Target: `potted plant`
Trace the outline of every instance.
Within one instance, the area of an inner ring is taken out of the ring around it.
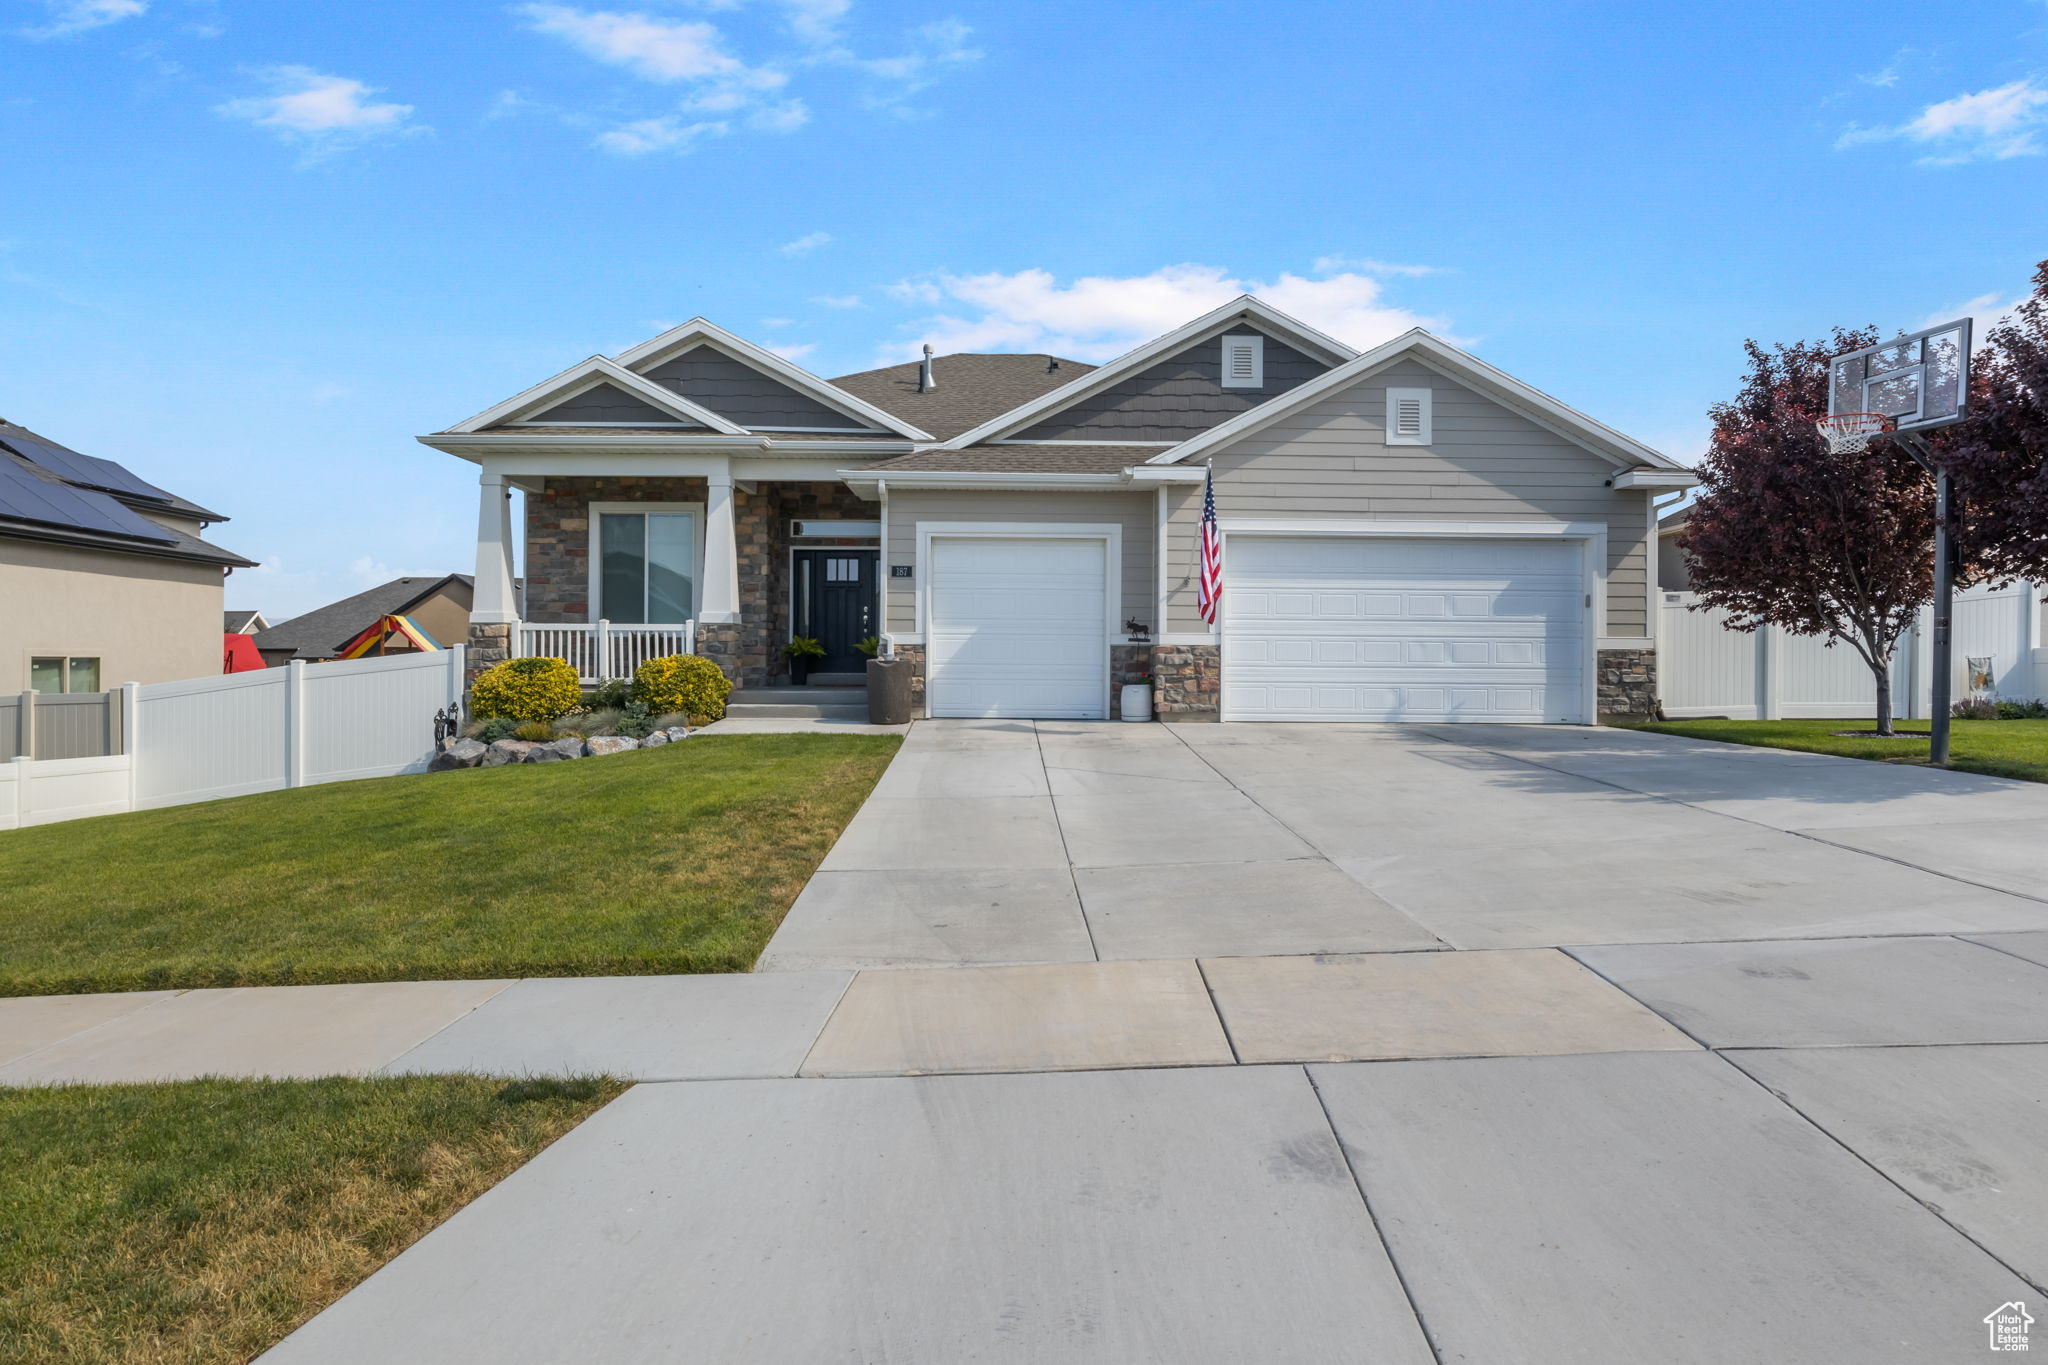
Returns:
[[[1154,719],[1153,708],[1152,680],[1149,674],[1139,674],[1136,681],[1128,682],[1122,686],[1120,700],[1120,716],[1124,722],[1148,722]]]
[[[791,683],[798,685],[806,684],[814,660],[825,658],[826,652],[817,638],[795,636],[785,646],[783,652],[789,664]]]
[[[855,646],[858,652],[870,660],[879,657],[881,642],[880,637],[876,635],[870,635],[858,641]]]

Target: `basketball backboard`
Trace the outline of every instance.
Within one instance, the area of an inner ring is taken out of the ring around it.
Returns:
[[[1830,363],[1829,411],[1831,418],[1853,413],[1877,414],[1892,419],[1894,431],[1913,431],[1945,426],[1961,420],[1966,413],[1972,322],[1965,318],[1894,338],[1883,343],[1838,355]]]

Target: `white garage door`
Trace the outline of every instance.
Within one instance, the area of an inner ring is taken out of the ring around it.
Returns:
[[[928,714],[936,717],[1107,718],[1107,554],[1102,539],[934,537],[930,544],[926,633]]]
[[[1225,552],[1223,703],[1225,720],[1572,722],[1587,720],[1582,689],[1587,623],[1582,542],[1459,538],[1230,538]]]

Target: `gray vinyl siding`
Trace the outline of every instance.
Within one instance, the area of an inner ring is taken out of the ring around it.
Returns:
[[[846,430],[865,429],[870,424],[858,421],[715,349],[699,345],[646,372],[645,377],[742,426],[753,428],[789,427]]]
[[[904,634],[917,631],[916,594],[927,568],[918,562],[919,524],[926,522],[1053,523],[1116,523],[1122,527],[1122,616],[1152,625],[1156,614],[1154,553],[1155,505],[1151,492],[1061,492],[945,490],[889,491],[886,565],[914,565],[915,576],[907,580],[884,576],[889,586],[888,630]]]
[[[1181,352],[1076,403],[1010,438],[1022,441],[1183,441],[1324,373],[1330,367],[1247,325],[1229,327]],[[1222,337],[1226,335],[1264,335],[1263,387],[1224,387],[1221,383]]]
[[[1650,497],[1642,490],[1615,490],[1604,485],[1618,470],[1611,462],[1411,360],[1403,360],[1358,381],[1213,455],[1218,517],[1284,520],[1336,519],[1605,522],[1609,530],[1605,636],[1636,637],[1646,635]],[[1171,491],[1168,542],[1169,633],[1201,633],[1193,580],[1201,497],[1199,486]],[[1386,386],[1432,389],[1433,443],[1429,446],[1389,446],[1383,441]]]
[[[545,422],[595,424],[602,423],[640,423],[672,426],[680,420],[675,414],[655,407],[609,383],[603,383],[551,408],[522,420],[529,422]]]

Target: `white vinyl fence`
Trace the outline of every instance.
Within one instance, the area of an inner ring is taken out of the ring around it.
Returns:
[[[0,765],[0,829],[344,780],[424,771],[432,757],[434,712],[463,696],[465,647],[447,650],[349,661],[308,664],[159,684],[125,684],[122,690],[122,728],[127,752],[106,757],[39,761],[22,758]]]
[[[1698,597],[1688,592],[1664,593],[1658,644],[1659,695],[1667,715],[1674,717],[1725,716],[1735,719],[1852,718],[1874,716],[1875,686],[1868,668],[1852,648],[1771,628],[1748,633],[1729,630],[1723,611],[1691,609]],[[2018,584],[1994,591],[1973,588],[1959,595],[1955,607],[1952,694],[1957,700],[1969,696],[1968,659],[1974,656],[1991,658],[1992,694],[2006,700],[2048,698],[2048,651],[2039,648],[2041,597],[2034,585]],[[1927,717],[1931,706],[1931,620],[1927,613],[1902,640],[1892,669],[1894,713],[1900,717]]]
[[[651,659],[694,652],[695,621],[676,624],[618,624],[603,620],[588,624],[544,624],[520,623],[514,626],[515,654],[519,657],[552,657],[564,659],[576,668],[580,681],[587,685],[634,677],[638,668]]]

